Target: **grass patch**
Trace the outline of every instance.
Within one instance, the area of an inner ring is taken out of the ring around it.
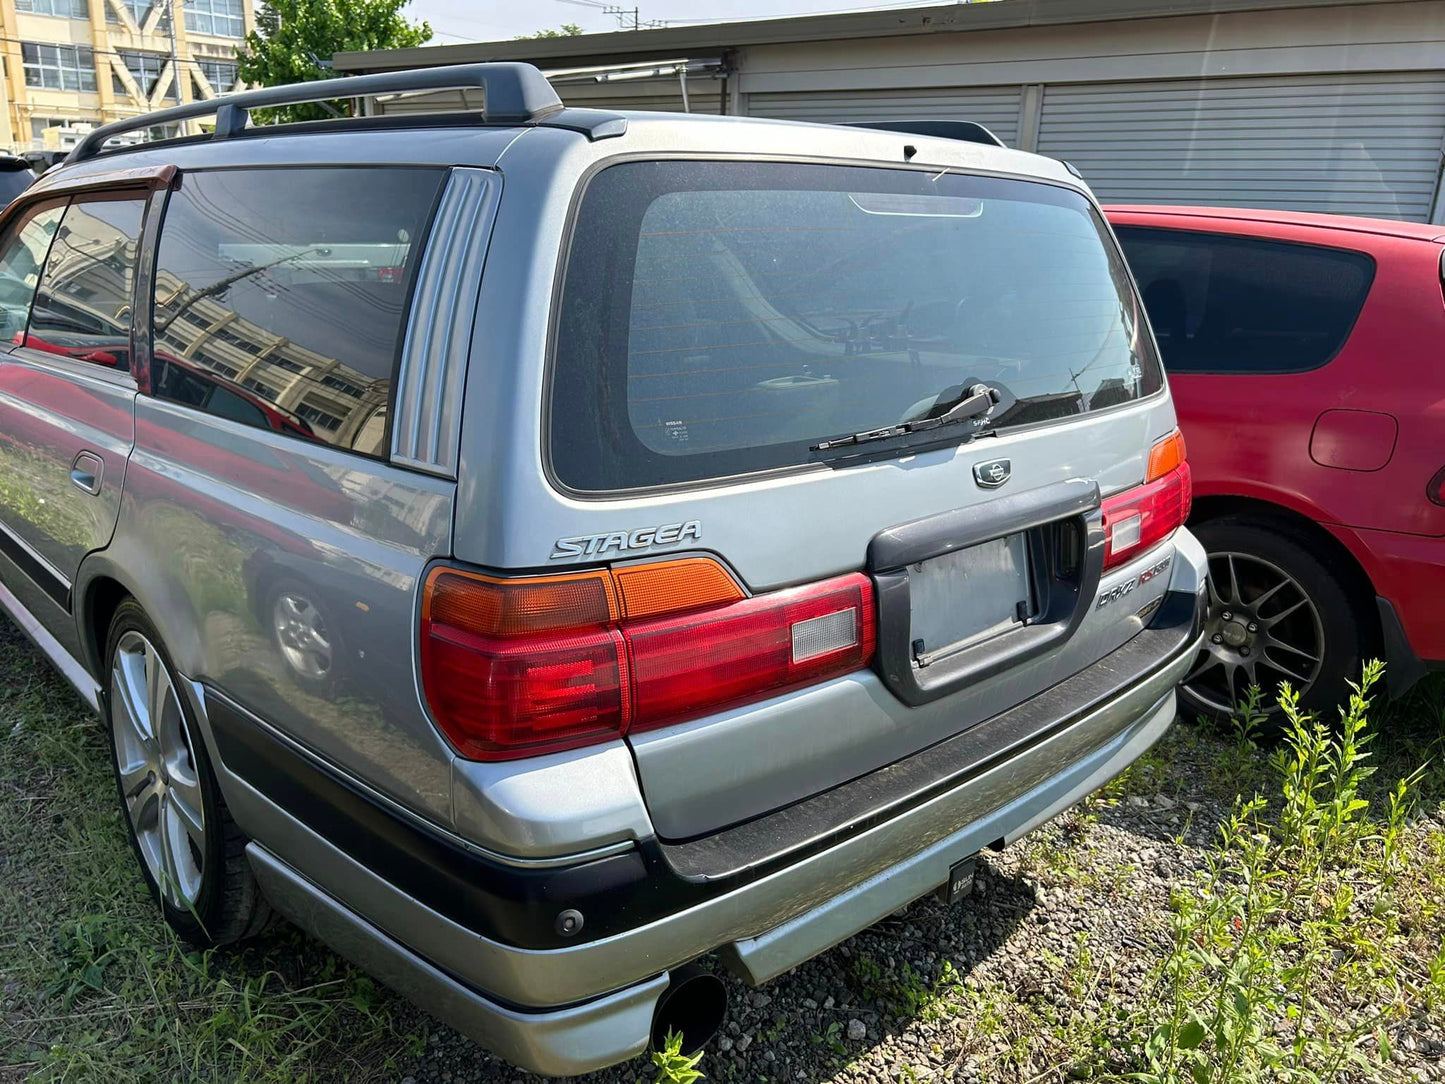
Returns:
[[[421,1049],[422,1034],[398,1030],[398,1001],[325,949],[286,925],[242,950],[197,952],[175,939],[146,894],[121,823],[102,727],[7,623],[0,622],[0,1002],[0,1080],[117,1080],[294,1081],[393,1078],[396,1060]]]

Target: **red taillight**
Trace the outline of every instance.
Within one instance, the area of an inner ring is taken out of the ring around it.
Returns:
[[[651,728],[780,693],[866,666],[872,656],[875,634],[871,582],[860,573],[812,586],[771,593],[714,610],[638,623],[623,630],[631,651],[634,687],[632,730]]]
[[[1104,500],[1102,507],[1106,543],[1104,569],[1113,567],[1159,543],[1187,520],[1192,502],[1192,478],[1185,454],[1183,438],[1177,431],[1155,444],[1149,459],[1148,478],[1145,484]]]
[[[483,760],[513,759],[572,748],[764,698],[867,666],[874,650],[875,624],[871,581],[861,573],[748,599],[722,566],[704,557],[562,576],[500,579],[444,568],[433,570],[425,585],[421,633],[421,668],[425,696],[439,725],[462,756]]]

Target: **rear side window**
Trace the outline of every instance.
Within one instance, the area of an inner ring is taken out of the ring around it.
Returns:
[[[346,168],[225,170],[184,174],[169,198],[159,244],[154,305],[153,394],[224,418],[374,456],[385,455],[391,383],[404,325],[409,286],[420,257],[420,242],[444,172],[435,168]]]
[[[608,167],[591,182],[581,202],[566,269],[554,349],[549,423],[551,466],[560,483],[577,490],[603,491],[690,482],[820,461],[812,447],[823,440],[923,417],[978,381],[998,388],[1005,398],[989,422],[1001,428],[1064,418],[1134,400],[1160,388],[1161,378],[1122,262],[1085,197],[1068,189],[1039,183],[911,170],[772,163],[650,162]]]
[[[130,369],[130,342],[135,264],[146,203],[143,192],[78,196],[67,207],[51,245],[30,318],[27,347],[125,372]]]
[[[1121,227],[1117,232],[1137,281],[1167,369],[1178,372],[1283,373],[1309,370],[1326,364],[1343,346],[1364,304],[1374,273],[1374,261],[1363,253],[1303,244],[1179,230]]]

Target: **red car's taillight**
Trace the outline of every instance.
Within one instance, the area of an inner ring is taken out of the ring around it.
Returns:
[[[1104,569],[1113,567],[1160,542],[1187,521],[1192,501],[1192,480],[1182,435],[1177,431],[1157,443],[1151,450],[1145,484],[1109,498],[1102,503],[1103,523],[1106,539]]]
[[[722,566],[706,557],[685,559],[559,576],[500,579],[449,568],[434,569],[424,587],[420,648],[423,690],[436,721],[461,755],[480,760],[512,759],[568,749],[757,700],[868,666],[876,639],[871,580],[859,573],[749,599]]]

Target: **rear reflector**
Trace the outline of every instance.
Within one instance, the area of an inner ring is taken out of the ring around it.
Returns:
[[[1145,484],[1104,500],[1102,507],[1106,544],[1104,569],[1111,568],[1150,548],[1167,537],[1187,520],[1192,502],[1192,479],[1181,435],[1177,431],[1156,443],[1149,457],[1148,479]]]
[[[877,636],[871,581],[861,573],[749,598],[721,565],[705,557],[685,559],[561,576],[500,579],[449,568],[433,569],[424,588],[420,647],[423,690],[436,721],[461,756],[482,760],[514,759],[572,748],[742,705],[868,666]]]

